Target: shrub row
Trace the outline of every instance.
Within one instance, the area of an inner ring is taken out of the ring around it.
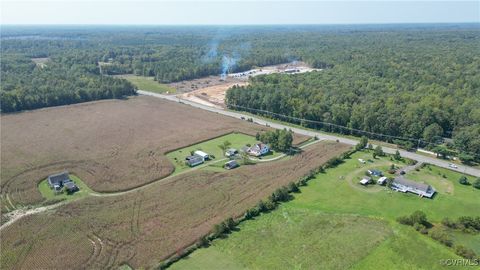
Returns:
[[[404,216],[397,218],[397,221],[402,224],[412,226],[418,231],[423,234],[428,234],[433,239],[448,247],[453,247],[456,254],[464,258],[474,260],[478,260],[480,259],[474,251],[462,245],[454,245],[454,240],[444,228],[438,226],[432,227],[431,223],[428,221],[425,213],[421,211],[416,211],[408,216]],[[476,233],[480,232],[480,217],[471,217],[466,216],[458,218],[456,222],[446,218],[442,220],[442,224],[447,227],[455,229],[461,229],[467,232],[472,232]]]

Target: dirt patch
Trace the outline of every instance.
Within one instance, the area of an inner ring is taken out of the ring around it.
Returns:
[[[172,173],[174,167],[164,155],[166,152],[235,131],[253,135],[257,132],[268,128],[236,119],[194,108],[190,106],[148,97],[134,97],[127,100],[109,100],[51,108],[5,115],[1,115],[1,139],[2,149],[1,162],[2,166],[1,179],[2,199],[7,192],[13,204],[28,204],[40,202],[42,198],[37,189],[37,184],[49,175],[60,171],[67,170],[76,175],[95,191],[111,192],[131,189],[162,178]],[[302,142],[306,137],[296,135],[294,143]]]
[[[225,107],[225,95],[227,90],[235,85],[240,86],[244,86],[248,84],[247,82],[228,82],[230,83],[221,84],[207,87],[187,93],[182,94],[177,97],[184,99],[203,104],[208,106],[212,106],[221,108]]]
[[[27,217],[2,231],[1,263],[6,268],[43,268],[48,269],[55,268],[70,269],[86,264],[100,268],[114,268],[126,263],[136,269],[141,267],[152,268],[161,260],[174,253],[182,253],[183,249],[211,230],[214,225],[229,217],[239,215],[272,193],[275,189],[299,178],[328,160],[350,148],[346,145],[332,142],[319,142],[309,147],[302,153],[286,160],[241,167],[232,171],[218,172],[200,170],[175,177],[152,185],[147,189],[116,197],[93,197],[72,203],[54,211]],[[75,250],[71,254],[64,250]]]

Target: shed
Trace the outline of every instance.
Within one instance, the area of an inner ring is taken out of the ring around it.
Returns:
[[[369,177],[364,177],[363,179],[358,182],[363,185],[368,185],[371,181],[372,179]]]
[[[186,164],[191,167],[197,166],[198,165],[204,163],[204,158],[200,157],[202,156],[195,155],[194,156],[190,156],[186,158]]]
[[[380,185],[382,185],[386,184],[386,183],[388,179],[387,177],[382,177],[378,179],[377,183]]]
[[[64,185],[65,188],[68,194],[71,194],[80,190],[79,189],[78,187],[74,182],[70,181],[71,182],[66,182]]]
[[[383,176],[383,174],[380,170],[372,169],[367,171],[370,175],[375,176]]]
[[[238,150],[233,148],[229,148],[231,149],[227,149],[225,153],[225,156],[230,157],[234,156],[234,155],[238,154]]]
[[[224,166],[225,168],[229,170],[229,169],[233,169],[234,168],[239,167],[239,165],[237,161],[236,160],[233,160],[226,162]]]
[[[210,155],[200,150],[196,150],[198,151],[194,151],[194,155],[200,156],[201,157],[205,160],[207,160],[211,157],[208,156]]]

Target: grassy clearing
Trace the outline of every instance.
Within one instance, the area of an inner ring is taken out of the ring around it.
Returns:
[[[44,180],[39,183],[38,188],[43,197],[48,201],[59,200],[70,200],[77,199],[83,197],[88,196],[91,191],[91,189],[82,181],[76,176],[69,174],[70,177],[75,183],[79,188],[79,191],[74,193],[74,194],[69,195],[66,193],[55,194],[53,190],[49,187],[47,180],[47,179]]]
[[[166,155],[170,161],[174,164],[175,168],[174,174],[184,171],[191,168],[185,164],[185,158],[190,155],[192,151],[201,150],[209,154],[215,156],[211,161],[207,161],[207,164],[223,158],[225,158],[222,150],[218,146],[222,144],[225,141],[229,141],[231,144],[231,148],[239,149],[247,144],[253,144],[257,143],[255,137],[241,133],[232,133],[217,138],[193,145],[170,152]],[[272,151],[272,153],[264,156],[264,159],[274,158],[282,154],[277,152]],[[214,167],[219,167],[223,166],[223,162],[219,164],[214,164]]]
[[[356,179],[362,177],[366,169],[374,167],[385,171],[393,161],[386,157],[373,160],[370,152],[359,152],[337,167],[319,175],[291,201],[284,204],[276,211],[240,225],[240,231],[234,233],[227,239],[214,241],[211,247],[194,252],[188,258],[173,265],[172,269],[221,269],[227,263],[240,266],[244,269],[388,269],[443,269],[440,259],[459,258],[452,250],[428,237],[417,232],[411,227],[398,224],[395,220],[398,216],[407,215],[416,210],[424,211],[431,222],[438,223],[445,217],[456,218],[463,215],[477,215],[480,204],[478,200],[480,193],[469,186],[463,186],[458,183],[459,173],[431,166],[427,166],[419,170],[408,173],[407,177],[416,181],[426,182],[436,187],[439,193],[434,199],[422,199],[415,195],[393,192],[387,188],[377,186],[378,190],[372,190],[359,185]],[[455,238],[461,243],[474,249],[478,240],[475,235],[460,235]],[[361,165],[359,158],[372,160]],[[211,253],[222,260],[210,260]],[[346,228],[351,228],[355,233],[349,234]],[[404,166],[404,162],[394,162],[399,166]],[[448,194],[445,186],[451,186]],[[358,218],[356,222],[351,222],[351,218]],[[444,266],[450,270],[453,266]],[[371,226],[373,230],[366,229]]]
[[[125,79],[129,81],[137,87],[138,89],[162,94],[167,93],[171,94],[176,92],[176,89],[164,84],[158,82],[154,80],[154,77],[148,77],[132,75],[122,75],[118,77],[120,77]]]
[[[223,253],[227,256],[219,260],[211,260],[208,248],[193,254],[191,259],[182,260],[171,269],[192,269],[196,267],[200,269],[227,269],[223,264],[240,266],[244,269],[347,269],[364,256],[365,251],[373,248],[381,243],[392,233],[386,222],[377,219],[348,215],[338,215],[322,214],[316,211],[293,209],[280,207],[277,211],[262,216],[256,220],[241,225],[238,232],[233,233],[227,240],[214,241],[212,248],[214,257],[222,257],[214,254]],[[341,256],[348,250],[349,256]]]

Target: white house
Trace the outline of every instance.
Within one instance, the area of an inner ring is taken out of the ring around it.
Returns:
[[[406,193],[406,192],[410,192],[416,194],[417,194],[422,197],[432,198],[436,191],[432,186],[426,184],[420,183],[406,179],[400,176],[394,179],[391,186],[392,190],[393,190]]]
[[[266,154],[270,152],[270,149],[268,145],[262,143],[258,143],[249,148],[247,152],[248,152],[248,154],[258,157]]]
[[[202,151],[198,150],[196,151],[194,151],[194,155],[196,155],[201,157],[205,160],[208,160],[209,158],[209,154],[206,153]]]

